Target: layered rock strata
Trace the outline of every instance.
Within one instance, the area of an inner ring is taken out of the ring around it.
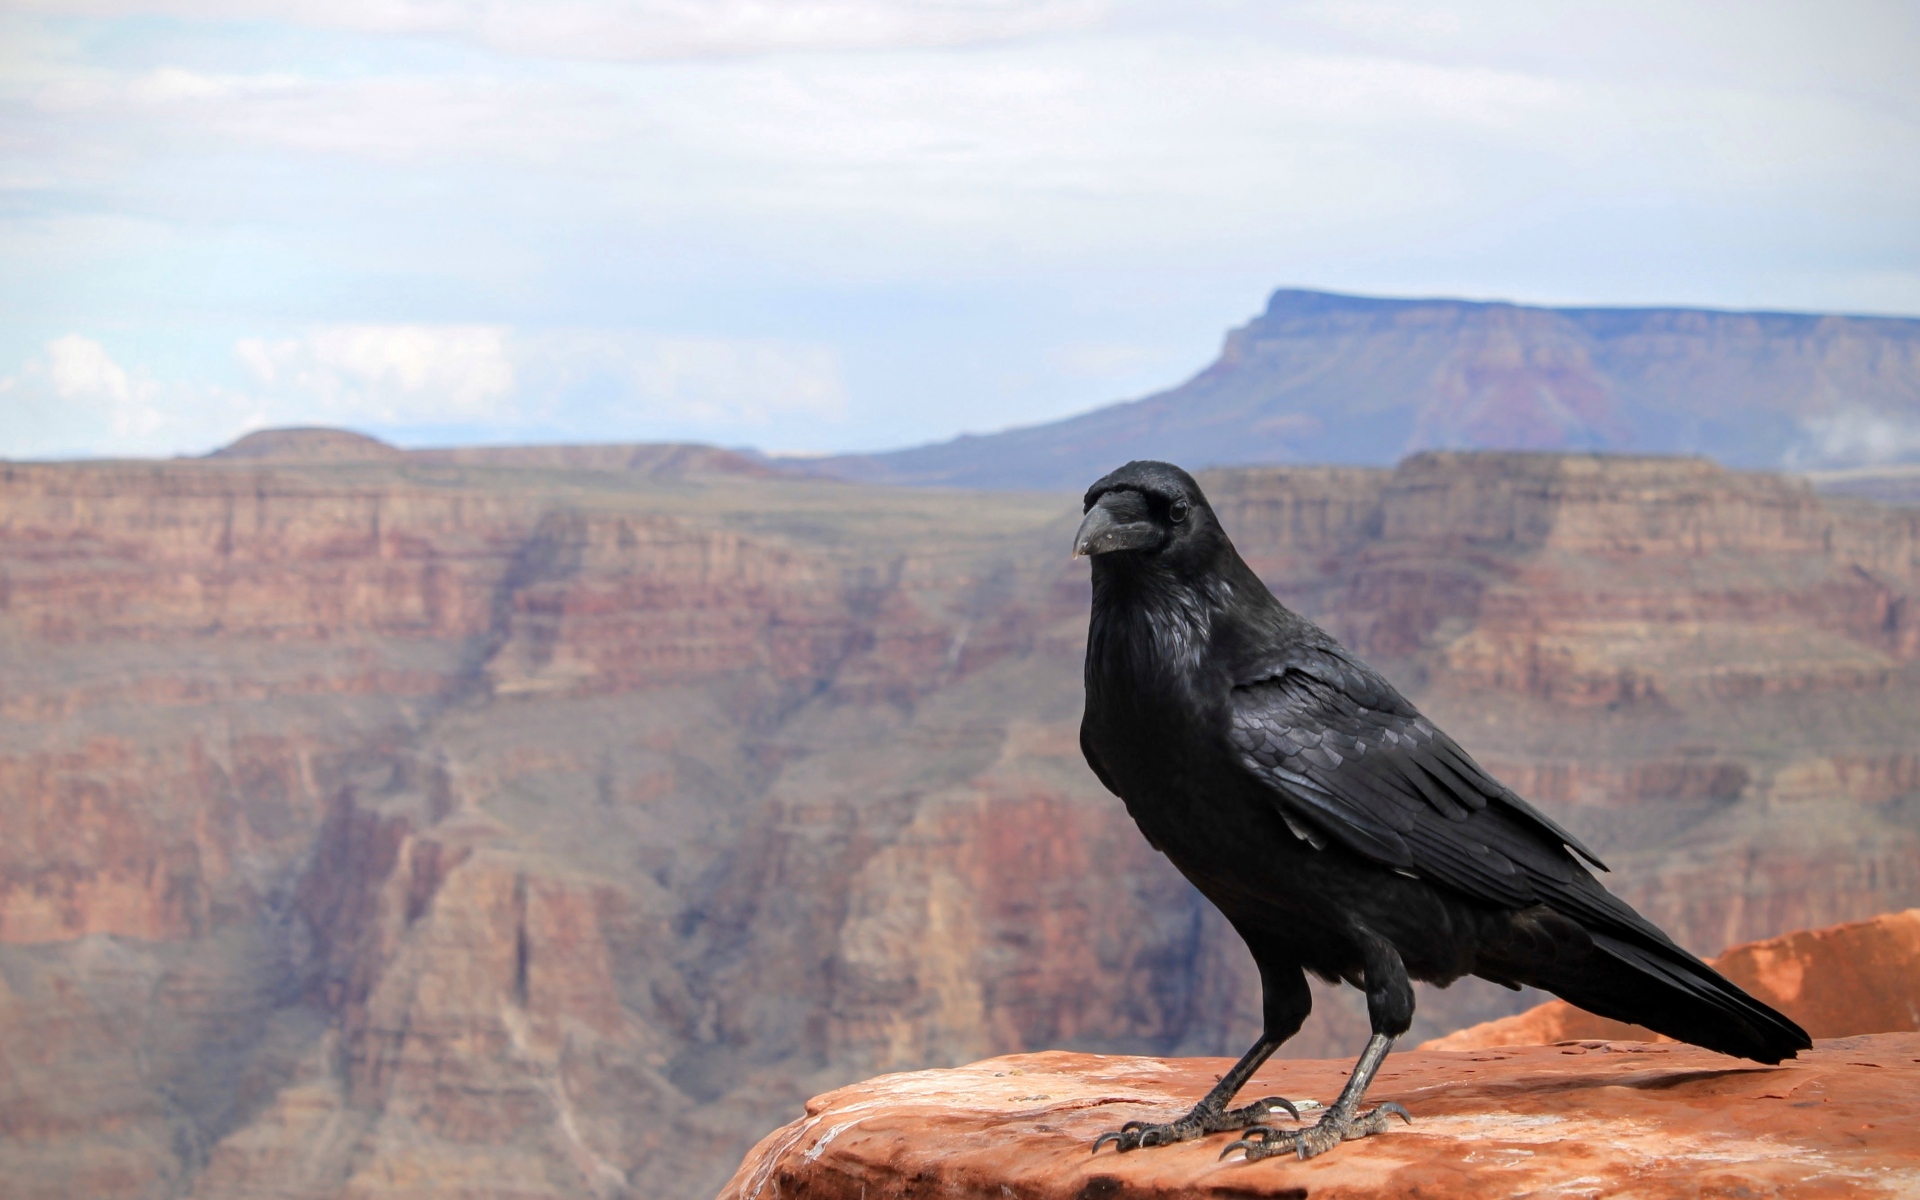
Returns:
[[[327,438],[320,462],[286,449],[202,462],[0,465],[0,1185],[17,1196],[710,1196],[753,1140],[819,1092],[873,1074],[1043,1047],[1151,1054],[1236,1053],[1258,1021],[1253,971],[1236,939],[1145,843],[1081,763],[1076,740],[1087,577],[1063,554],[1078,508],[1064,496],[890,491],[772,477],[679,451],[580,468],[564,455],[418,461]],[[1369,654],[1489,765],[1602,847],[1620,889],[1699,951],[1920,902],[1920,697],[1915,671],[1916,515],[1686,461],[1435,454],[1398,469],[1222,473],[1207,480],[1231,532],[1274,587]],[[1419,1037],[1519,1010],[1535,998],[1464,985],[1423,993]],[[1350,1054],[1365,1028],[1353,997],[1328,988],[1296,1054]]]
[[[1439,447],[1694,454],[1748,467],[1863,467],[1913,457],[1913,433],[1920,410],[1920,319],[1674,309],[1571,309],[1443,299],[1387,299],[1284,289],[1273,293],[1264,312],[1228,334],[1218,358],[1188,381],[1162,392],[1041,424],[888,452],[814,460],[805,466],[851,480],[937,486],[1078,488],[1129,458],[1165,459],[1193,466],[1327,462],[1386,465],[1412,453]]]

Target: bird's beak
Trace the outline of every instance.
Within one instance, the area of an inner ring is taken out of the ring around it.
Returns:
[[[1107,503],[1108,497],[1103,497],[1086,514],[1075,535],[1072,557],[1095,556],[1113,551],[1137,549],[1153,544],[1159,537],[1159,532],[1150,520],[1122,521]]]

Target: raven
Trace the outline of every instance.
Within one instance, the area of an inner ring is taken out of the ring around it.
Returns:
[[[1360,1111],[1368,1084],[1415,1011],[1410,978],[1447,984],[1469,973],[1505,985],[1542,987],[1587,1010],[1720,1052],[1774,1064],[1812,1045],[1802,1028],[1729,982],[1596,882],[1582,862],[1606,870],[1592,850],[1491,776],[1381,677],[1315,624],[1284,607],[1238,555],[1193,478],[1170,463],[1132,461],[1089,488],[1073,554],[1092,557],[1093,600],[1086,656],[1082,753],[1101,782],[1122,799],[1144,835],[1222,912],[1253,953],[1264,991],[1262,1036],[1190,1113],[1163,1125],[1134,1121],[1095,1140],[1125,1151],[1233,1130],[1248,1160],[1291,1152],[1307,1158],[1411,1116],[1397,1103]],[[1312,1006],[1305,972],[1364,990],[1372,1033],[1338,1099],[1314,1125],[1280,1131],[1265,1125],[1268,1112],[1295,1107],[1278,1096],[1232,1110],[1227,1105],[1260,1065],[1302,1025]]]

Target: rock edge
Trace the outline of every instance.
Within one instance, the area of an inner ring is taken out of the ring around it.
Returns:
[[[1416,1115],[1414,1127],[1341,1147],[1316,1160],[1216,1161],[1229,1136],[1128,1154],[1087,1152],[1094,1136],[1131,1118],[1165,1118],[1186,1109],[1230,1063],[1224,1059],[1168,1060],[1055,1052],[998,1057],[964,1067],[881,1076],[810,1101],[805,1117],[769,1135],[748,1154],[719,1200],[829,1200],[913,1196],[1086,1200],[1186,1196],[1235,1198],[1419,1196],[1426,1200],[1524,1194],[1672,1196],[1759,1195],[1797,1198],[1920,1195],[1920,1138],[1911,1121],[1911,1097],[1920,1093],[1920,1033],[1895,1033],[1823,1041],[1799,1059],[1771,1069],[1684,1045],[1593,1041],[1468,1052],[1411,1051],[1390,1058],[1370,1098],[1399,1100]],[[1244,1093],[1331,1102],[1349,1067],[1344,1061],[1297,1060],[1268,1064]]]

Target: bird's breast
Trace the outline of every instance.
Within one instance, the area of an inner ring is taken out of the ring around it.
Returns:
[[[1222,780],[1216,778],[1225,762],[1224,711],[1202,695],[1160,679],[1145,679],[1089,690],[1083,739],[1133,816],[1153,843],[1167,850],[1194,831],[1196,820],[1223,800]]]

